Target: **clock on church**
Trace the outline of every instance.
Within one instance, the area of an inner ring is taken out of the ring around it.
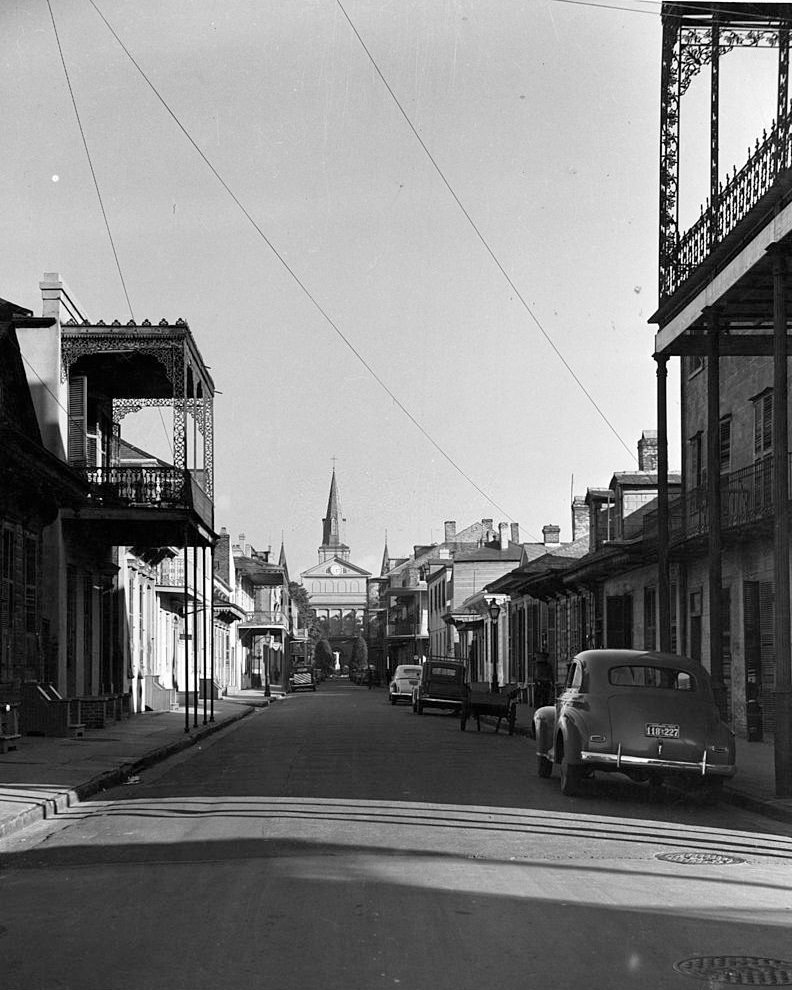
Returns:
[[[329,571],[332,575],[340,575],[342,572],[342,567],[338,564],[334,564],[330,566]]]

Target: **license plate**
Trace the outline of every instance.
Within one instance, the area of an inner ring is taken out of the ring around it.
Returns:
[[[649,737],[675,738],[679,738],[679,725],[660,723],[646,723],[645,735]]]

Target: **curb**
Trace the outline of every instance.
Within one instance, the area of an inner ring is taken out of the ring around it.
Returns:
[[[771,801],[754,797],[744,792],[725,786],[720,799],[725,803],[730,804],[774,820],[786,823],[792,822],[792,810],[777,806]]]
[[[727,785],[724,788],[720,799],[722,803],[728,804],[780,822],[788,823],[792,822],[792,810],[785,807],[779,807],[771,800],[756,797]],[[515,725],[513,734],[532,738],[530,729],[524,726]],[[481,721],[494,727],[497,720],[488,716],[481,716]]]
[[[30,798],[30,806],[13,818],[0,824],[0,839],[4,839],[36,822],[53,818],[99,792],[117,786],[129,777],[177,753],[187,749],[204,739],[252,714],[258,708],[267,707],[267,703],[262,705],[246,705],[243,711],[236,713],[220,722],[203,725],[171,743],[149,750],[136,759],[104,772],[73,788],[52,794],[42,799]]]

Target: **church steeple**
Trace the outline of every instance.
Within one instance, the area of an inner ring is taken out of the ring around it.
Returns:
[[[323,537],[322,544],[319,550],[319,562],[336,557],[346,560],[349,559],[349,548],[343,541],[343,527],[346,521],[341,512],[335,469],[334,466],[332,475],[326,516],[323,520]]]
[[[385,536],[385,541],[380,576],[383,577],[390,571],[390,560],[387,541],[387,530]]]

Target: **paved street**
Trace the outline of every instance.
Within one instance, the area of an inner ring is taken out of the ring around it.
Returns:
[[[460,733],[457,720],[439,712],[421,716],[387,703],[386,692],[333,681],[254,714],[142,774],[141,778],[0,843],[2,990],[196,988],[477,988],[484,985],[607,988],[716,987],[741,982],[711,978],[716,969],[747,967],[747,958],[789,960],[792,827],[725,805],[709,808],[674,794],[650,804],[643,789],[622,779],[599,780],[579,799],[562,798],[557,779],[536,778],[531,741],[491,731]],[[682,856],[683,863],[657,859],[668,854]]]

